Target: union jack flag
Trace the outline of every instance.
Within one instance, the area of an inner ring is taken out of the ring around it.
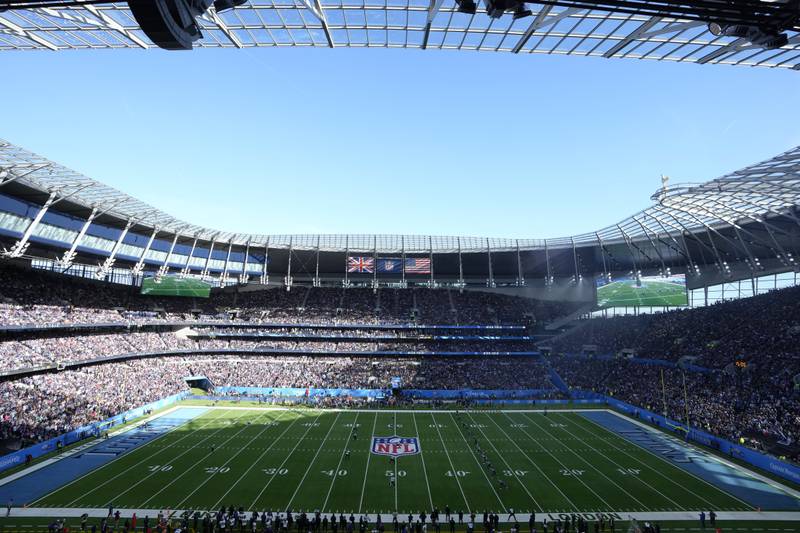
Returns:
[[[347,273],[374,273],[374,258],[370,257],[348,257],[348,262]]]
[[[407,258],[405,264],[405,272],[408,274],[431,274],[431,262],[429,258]]]

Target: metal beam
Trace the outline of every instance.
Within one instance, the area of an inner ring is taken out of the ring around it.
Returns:
[[[585,9],[580,8],[567,8],[549,18],[546,18],[552,9],[551,5],[543,6],[529,27],[512,50],[513,53],[519,53],[533,34],[538,30],[553,25],[566,18]]]
[[[443,3],[443,0],[430,0],[428,10],[424,33],[422,44],[422,50],[427,49],[428,42],[432,23],[439,11]]]
[[[53,51],[57,51],[59,47],[51,42],[36,34],[32,33],[32,32],[13,23],[2,16],[0,16],[0,25],[11,31],[15,35],[27,39]]]
[[[618,43],[603,54],[603,58],[610,58],[614,56],[629,44],[634,41],[662,20],[662,17],[654,16],[643,23]]]

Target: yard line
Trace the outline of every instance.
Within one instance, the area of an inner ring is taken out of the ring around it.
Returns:
[[[334,474],[325,499],[321,509],[324,512],[327,508],[327,504],[329,500],[334,484],[338,476],[338,472],[340,471],[343,459],[348,448],[350,436],[349,434],[345,441],[336,470]],[[357,412],[353,424],[353,428],[356,428],[358,419],[360,413]]]
[[[541,474],[564,498],[575,510],[578,507],[572,501],[561,489],[538,465],[517,443],[517,441],[507,434],[503,428],[497,423],[493,416],[487,414],[487,416],[507,438],[511,442],[515,445],[515,446]]]
[[[399,479],[397,473],[398,469],[397,465],[398,461],[398,458],[394,458],[393,465],[394,463],[394,504],[395,502],[394,509],[397,513],[398,505],[398,491]],[[394,422],[393,435],[397,437],[397,414],[395,411],[394,416]]]
[[[126,469],[103,482],[66,504],[67,508],[81,499],[118,478],[152,458],[166,451],[175,446],[180,442],[195,434],[193,430],[164,448],[158,450],[137,462]],[[85,475],[67,484],[60,487],[48,494],[56,492],[65,488],[85,477],[100,470],[106,466],[113,464],[117,461],[115,460],[104,465],[99,468],[86,473]],[[202,429],[223,418],[228,411],[222,411],[220,416],[214,417],[197,429]],[[172,430],[144,445],[146,447],[171,433],[182,426],[178,426]],[[47,495],[34,502],[35,503],[47,497]]]
[[[120,473],[98,485],[66,505],[68,507],[85,496],[106,485],[144,462],[169,449],[177,444],[181,441],[188,438],[194,434],[194,431],[185,435],[166,447],[156,451],[139,461]],[[117,462],[116,459],[88,472],[76,479],[49,492],[40,498],[31,503],[31,507],[51,495],[76,483],[86,477],[100,471],[104,468]],[[148,446],[172,433],[184,425],[182,424],[175,427],[145,444],[143,448]],[[205,427],[213,421],[223,417],[219,416],[212,419],[201,427]],[[223,416],[227,411],[222,411]],[[117,458],[121,459],[125,455]]]
[[[434,508],[432,497],[431,490],[428,478],[427,471],[424,458],[424,450],[420,447],[420,456],[422,464],[423,469],[423,473],[425,478],[428,495],[429,495],[430,509]],[[420,435],[414,411],[411,413],[415,428],[415,431],[421,445]]]
[[[361,513],[363,502],[366,484],[367,479],[370,460],[372,454],[371,451],[371,442],[374,435],[377,422],[378,413],[375,413],[375,417],[372,430],[370,441],[370,452],[368,453],[367,460],[362,488],[359,505],[358,512]]]
[[[309,423],[308,427],[289,453],[276,469],[276,473],[272,475],[268,481],[250,505],[249,509],[255,509],[255,505],[277,475],[277,473],[285,464],[300,444],[311,429],[323,413],[322,409],[311,424]]]
[[[459,488],[467,508],[467,513],[471,513],[471,509],[468,501],[465,494],[457,475],[456,474],[456,470],[446,446],[442,437],[440,429],[432,412],[431,414],[430,412],[433,423],[433,425],[437,432],[443,447],[446,456],[451,467],[451,472],[453,472],[453,476]]]
[[[507,462],[503,454],[499,452],[495,446],[485,433],[478,423],[475,420],[471,413],[467,412],[468,416],[473,422],[486,440],[505,464],[517,480],[536,506],[538,507],[540,511],[544,511],[542,507],[537,501],[522,480],[516,473],[515,469]]]
[[[287,504],[287,509],[291,509],[291,504],[299,491],[318,456],[340,416],[342,412],[337,412],[336,416],[320,444],[314,456],[310,462],[304,474]]]
[[[505,512],[507,513],[508,509],[500,497],[492,483],[483,467],[478,460],[477,457],[466,439],[463,434],[459,426],[451,412],[450,414],[451,419],[455,425],[466,446],[485,478],[492,491]]]
[[[212,509],[217,509],[217,507],[223,500],[254,467],[274,446],[283,436],[301,417],[296,417],[287,426],[279,436],[275,438],[272,442],[259,456],[250,466],[229,488],[211,508]],[[282,411],[278,418],[274,422],[276,423],[286,411]]]
[[[567,468],[552,452],[537,440],[532,437],[525,428],[520,427],[520,430],[527,435],[529,439],[535,443],[565,469]],[[613,509],[604,498],[603,498],[578,476],[574,478],[583,485],[599,499],[602,503],[606,505],[608,509]],[[509,420],[514,421],[506,412],[502,412]]]
[[[238,449],[235,454],[226,460],[219,469],[213,472],[180,502],[174,507],[180,508],[184,502],[185,502],[215,476],[220,469],[226,466],[251,444],[255,441],[272,426],[268,423],[264,427],[259,433],[252,438],[243,446]],[[216,502],[212,509],[216,509]]]
[[[566,417],[561,413],[556,413],[556,415],[563,418],[572,425],[583,431],[588,435],[604,440],[618,451],[623,451],[608,440],[591,432],[578,423],[570,422],[570,419]],[[677,507],[682,510],[691,510],[680,505],[667,495],[637,476],[635,478],[641,483],[658,493]],[[610,462],[620,468],[623,467],[615,461],[609,456],[604,455]],[[589,441],[585,441],[593,450],[597,450]]]
[[[679,484],[661,472],[632,455],[631,455],[623,450],[619,450],[624,453],[660,476],[668,479],[675,484],[680,486],[701,500],[713,507],[713,505],[707,500],[693,491]],[[734,496],[722,491],[709,482],[694,474],[685,470],[681,469],[681,471],[687,472],[693,477],[712,487],[717,491],[729,496],[741,502],[751,509],[755,509],[753,506]],[[676,467],[667,460],[661,457],[645,447],[639,445],[634,442],[634,444],[651,455],[674,468]],[[588,418],[584,417],[590,423],[608,432],[603,426]]]
[[[172,485],[190,471],[194,467],[203,461],[214,452],[210,451],[187,468],[163,486],[158,491],[153,494],[140,505],[140,508],[147,508],[144,506],[156,496]],[[221,447],[244,431],[250,426],[246,425],[222,442]],[[220,431],[227,428],[221,428],[211,435],[205,438],[182,453],[181,456],[196,448],[200,444]],[[143,479],[127,489],[119,495],[124,494],[129,491],[143,481]],[[242,415],[235,420],[239,420],[243,415]]]
[[[568,451],[611,483],[637,503],[637,504],[641,506],[642,510],[647,510],[648,506],[644,504],[637,498],[595,466],[591,462],[586,460],[583,456],[574,451],[572,447],[562,440],[562,443]],[[523,416],[527,418],[548,436],[555,439],[555,436],[542,426],[541,426],[531,417],[523,414]]]

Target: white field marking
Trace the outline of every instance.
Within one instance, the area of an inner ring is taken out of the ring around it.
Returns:
[[[159,449],[130,466],[130,467],[99,484],[77,498],[66,504],[67,507],[121,476],[155,456],[161,454],[181,441],[193,435],[194,432],[190,432],[163,448]],[[71,486],[84,478],[101,470],[106,467],[116,463],[118,460],[112,460],[102,465],[98,468],[90,470],[83,475],[68,483],[55,489],[34,501],[32,505],[67,487]],[[151,444],[163,438],[195,419],[187,419],[186,423],[178,425],[156,438],[143,445],[140,449],[144,449]],[[221,416],[212,418],[201,427],[204,427],[221,418],[224,416],[224,411]],[[125,454],[117,459],[121,459],[129,454]]]
[[[222,468],[226,466],[237,457],[251,444],[264,434],[271,426],[271,419],[260,431],[242,446],[217,469],[209,475],[176,505],[176,507],[180,507],[184,503],[199,490],[212,479],[213,479]],[[212,508],[212,509],[216,508],[216,504]]]
[[[454,409],[363,409],[341,408],[329,408],[325,407],[325,412],[350,412],[373,413],[405,413],[414,412],[421,413],[448,414],[454,412]],[[557,409],[550,408],[548,409],[505,409],[459,409],[460,412],[490,413],[517,412],[536,413],[551,412],[555,410],[566,412],[594,412],[603,411],[609,409],[591,408],[585,408],[569,407],[571,408]],[[289,407],[227,406],[207,406],[206,409],[211,410],[258,410],[269,411],[286,410],[298,412],[306,412],[314,409],[301,409]],[[592,405],[605,405],[602,401]]]
[[[303,440],[314,425],[319,419],[324,411],[320,410],[313,422],[309,424],[301,437],[297,441],[292,449],[277,468],[274,474],[270,478],[253,501],[250,505],[250,508],[255,508],[255,505],[266,490],[277,476],[277,472],[282,468]]]
[[[397,511],[398,507],[398,492],[399,478],[397,474],[398,469],[397,464],[399,458],[395,458],[393,462],[394,466],[394,510]],[[394,426],[393,431],[393,435],[397,435],[397,413],[394,413],[393,422]]]
[[[451,467],[451,471],[454,473],[454,477],[461,493],[466,506],[467,514],[471,513],[471,509],[468,501],[465,494],[462,486],[457,475],[455,475],[456,471],[448,450],[443,440],[439,426],[435,419],[434,415],[431,412],[431,418],[434,426],[440,439],[444,451],[449,463]]]
[[[714,454],[710,453],[693,443],[685,443],[684,445],[701,454],[706,457],[735,470],[746,474],[751,477],[782,491],[800,500],[800,492],[779,482],[758,473],[747,468],[727,460]],[[665,433],[650,427],[637,420],[630,418],[610,409],[604,409],[603,411],[611,413],[649,431],[664,435],[669,435]]]
[[[581,455],[574,451],[572,447],[565,442],[562,443],[568,451],[615,486],[621,491],[630,497],[634,501],[644,510],[645,510],[649,507],[644,504],[637,498],[595,466],[592,462],[588,461]],[[526,415],[522,415],[527,418],[542,431],[551,438],[555,438],[554,435],[545,428],[537,423],[534,419]]]
[[[490,486],[504,512],[508,512],[508,509],[500,497],[488,476],[483,466],[481,465],[468,442],[464,436],[458,423],[455,419],[451,412],[450,417],[466,446],[474,460],[476,465],[485,477],[487,484]],[[436,423],[434,419],[434,424]]]
[[[283,436],[301,417],[297,417],[291,421],[278,437],[273,440],[269,447],[267,447],[242,475],[236,480],[220,498],[210,509],[216,509],[217,507],[223,500],[254,467],[274,446]],[[282,412],[274,422],[277,422],[283,414]]]
[[[0,486],[4,485],[63,459],[79,453],[98,444],[98,439],[86,439],[86,442],[59,453],[26,468],[17,471],[0,479]],[[167,415],[180,408],[191,408],[188,406],[174,406],[166,410],[152,415],[144,419],[108,433],[112,437],[131,431],[148,422]],[[160,435],[151,441],[155,441],[164,435]],[[180,426],[176,426],[169,431],[173,431]],[[200,409],[207,409],[201,406]],[[186,422],[190,421],[192,419],[187,419]]]
[[[698,516],[696,512],[677,511],[669,512],[644,512],[605,511],[597,513],[585,512],[575,512],[571,513],[589,520],[595,520],[597,515],[609,516],[617,515],[617,524],[623,524],[632,518],[641,521],[684,521],[690,523],[693,527],[698,521]],[[79,518],[84,512],[93,518],[105,518],[107,514],[107,508],[12,508],[12,517],[41,517],[64,518]],[[769,521],[800,522],[800,512],[794,511],[767,511],[763,512],[747,511],[718,511],[716,520],[733,521]],[[152,517],[165,509],[139,509],[119,508],[121,516],[131,516],[135,513],[140,517],[148,515]],[[537,513],[537,521],[546,518],[551,522],[557,520],[560,514],[567,514],[560,511],[546,511],[542,513]],[[519,523],[527,522],[530,517],[530,513],[516,513]],[[381,517],[384,524],[391,523],[392,513],[381,513]],[[196,510],[173,510],[173,516],[181,514],[186,511],[191,513]],[[500,514],[501,523],[508,523],[508,514]],[[328,510],[319,510],[323,515],[329,515],[334,511]],[[371,519],[377,516],[373,513]]]
[[[427,490],[429,498],[430,505],[430,509],[433,509],[434,507],[432,499],[432,495],[427,473],[424,457],[424,449],[420,447],[420,456],[422,464],[423,472],[426,483]],[[420,444],[421,444],[421,435],[420,435],[417,423],[416,418],[412,411],[412,419],[414,423],[415,431]]]
[[[619,450],[624,453],[660,476],[670,480],[675,484],[681,487],[685,490],[704,502],[710,505],[712,504],[704,498],[690,489],[679,484],[663,473],[627,452],[623,450]],[[687,473],[694,478],[713,488],[715,492],[719,492],[725,495],[735,499],[751,509],[755,509],[755,507],[734,496],[722,491],[712,484],[689,471],[681,469],[679,470]],[[661,457],[647,448],[638,444],[634,441],[626,441],[632,443],[652,456],[676,469],[676,465]],[[605,431],[609,432],[606,428],[591,419],[584,417],[592,424]],[[648,429],[647,426],[642,426]]]
[[[516,473],[515,469],[507,462],[504,455],[500,453],[490,439],[488,438],[483,430],[473,417],[471,413],[469,416],[480,432],[495,452],[501,459],[512,473],[524,490],[539,509],[542,510],[541,506],[534,497],[520,477]]]
[[[209,451],[202,457],[183,470],[182,472],[165,484],[156,492],[143,502],[142,505],[146,504],[159,494],[171,486],[185,475],[194,467],[203,461],[213,453],[213,451]],[[198,445],[207,440],[226,428],[222,427],[196,444],[190,447],[178,457],[179,457],[195,449]],[[248,425],[244,425],[241,429],[223,441],[219,446],[223,446],[248,428]],[[143,479],[138,482],[127,489],[119,495],[115,496],[116,499],[122,494],[126,493],[135,487],[145,479]],[[244,415],[241,415],[234,420],[240,420]],[[176,458],[166,464],[170,464],[178,458]],[[156,472],[150,475],[156,474]]]
[[[320,443],[317,450],[309,464],[304,474],[287,504],[287,509],[291,509],[291,504],[305,481],[307,476],[315,462],[335,425],[340,417],[341,413],[337,413],[334,419],[324,437]]]
[[[335,482],[338,476],[338,472],[340,471],[343,459],[348,448],[350,441],[350,435],[349,433],[345,440],[336,470],[333,476],[323,504],[321,508],[323,509],[327,508],[327,505]],[[353,428],[357,427],[357,421],[360,413],[356,413],[356,416],[353,422]]]
[[[685,506],[680,505],[671,498],[650,484],[646,482],[638,476],[633,477],[649,489],[653,490],[672,503],[679,509],[688,510]],[[560,414],[558,415],[561,416],[572,425],[580,429],[580,430],[593,437],[598,437],[597,435],[591,432],[579,423],[574,422]],[[619,468],[623,466],[611,459],[611,457],[604,454],[600,454],[610,462]],[[624,451],[617,447],[610,440],[599,437],[619,451]],[[597,451],[588,439],[585,443],[589,445],[593,450]],[[678,483],[673,481],[674,485]],[[623,438],[618,436],[614,437]]]
[[[488,417],[505,436],[510,443],[511,441],[514,445],[539,472],[561,495],[569,504],[574,509],[578,508],[565,493],[561,489],[558,484],[554,483],[552,480],[526,452],[518,445],[517,441],[510,436],[506,432],[496,421],[491,415]]]
[[[540,442],[532,437],[525,428],[519,428],[522,432],[526,434],[531,441],[534,442],[551,457],[565,469],[568,467],[563,463],[547,448]],[[608,508],[612,508],[607,501],[591,488],[587,483],[582,480],[580,476],[575,476],[575,479],[583,485],[603,503]],[[503,413],[510,421],[515,422],[507,413]]]
[[[376,425],[377,423],[378,414],[376,412],[370,439],[366,465],[359,505],[358,509],[358,513],[361,513],[361,509],[362,509],[365,490],[368,475],[368,471],[370,462],[371,454],[371,446],[372,438],[374,438]]]

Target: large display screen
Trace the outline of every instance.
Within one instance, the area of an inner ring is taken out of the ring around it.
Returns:
[[[596,301],[599,308],[643,306],[684,306],[688,305],[685,274],[665,276],[643,276],[637,279],[633,277],[613,277],[609,280],[603,276],[597,279]]]
[[[152,277],[147,277],[142,280],[141,294],[145,295],[160,296],[170,296],[204,298],[209,298],[210,295],[211,285],[198,279],[188,277],[182,278],[175,276],[165,276],[157,281]]]

